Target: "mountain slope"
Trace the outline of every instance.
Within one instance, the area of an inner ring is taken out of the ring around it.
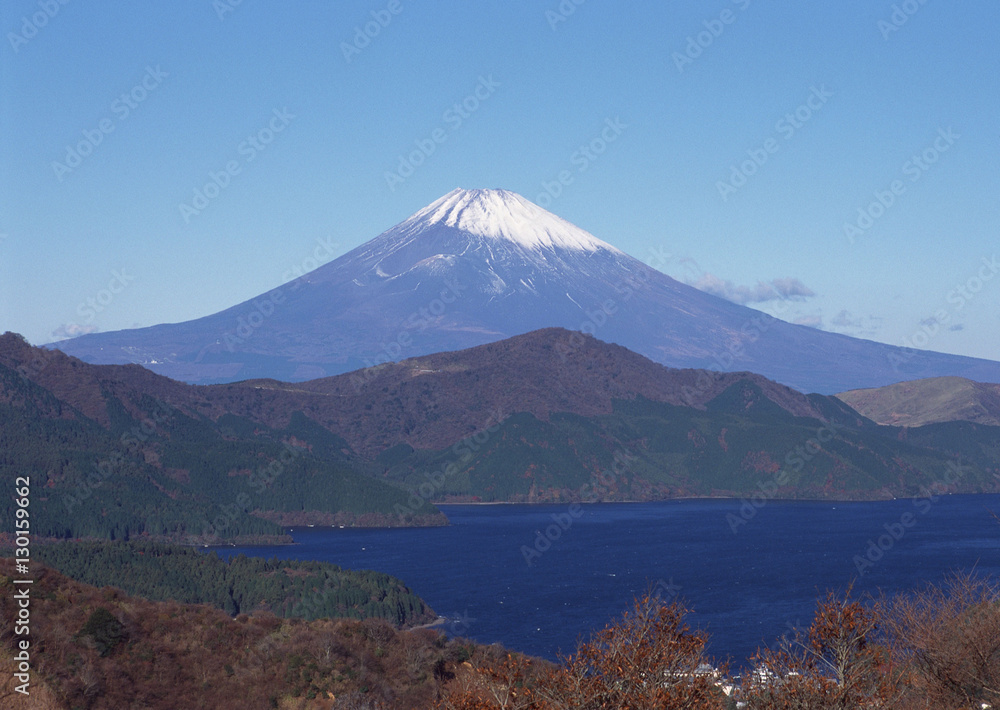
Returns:
[[[66,409],[89,406],[113,423],[132,421],[154,403],[172,413],[142,454],[159,468],[159,485],[209,501],[224,501],[250,486],[269,506],[255,515],[284,523],[330,523],[316,511],[334,509],[343,499],[414,522],[433,522],[433,501],[477,500],[500,501],[646,500],[688,495],[747,496],[766,491],[768,496],[851,499],[916,495],[943,480],[953,492],[987,492],[1000,486],[1000,428],[963,422],[936,424],[914,430],[880,426],[832,396],[805,395],[755,374],[668,369],[624,348],[584,336],[571,356],[564,358],[559,346],[574,334],[561,329],[546,329],[462,351],[425,356],[356,373],[298,383],[261,380],[206,386],[183,385],[129,366],[92,366],[64,356],[36,378],[64,387]],[[301,460],[267,473],[287,445],[302,453]],[[14,335],[0,338],[0,361],[15,365],[3,352],[25,347]],[[104,410],[93,405],[94,387],[107,394]],[[962,465],[962,477],[948,481],[953,465]],[[82,384],[76,389],[67,384],[75,376]]]
[[[57,344],[63,351],[94,363],[137,363],[177,379],[202,383],[268,378],[296,381],[351,371],[385,361],[461,349],[552,326],[590,333],[671,367],[752,371],[805,392],[835,392],[929,376],[958,375],[981,381],[1000,381],[1000,363],[930,352],[912,351],[787,323],[681,284],[510,191],[458,189],[446,195],[365,244],[285,286],[215,314],[189,322],[83,336]],[[569,358],[579,340],[569,335],[559,348]]]
[[[279,431],[288,428],[297,412],[343,440],[343,447],[369,458],[398,443],[408,443],[417,448],[442,448],[490,426],[510,413],[525,412],[543,420],[556,411],[588,416],[611,412],[616,399],[633,399],[640,395],[652,400],[703,409],[707,403],[736,382],[752,380],[770,400],[793,415],[821,419],[845,417],[844,412],[827,413],[824,408],[797,391],[748,372],[721,372],[670,369],[620,346],[558,328],[549,328],[461,351],[438,353],[332,377],[294,383],[271,380],[254,380],[207,386],[190,386],[135,366],[92,366],[58,352],[34,348],[12,333],[0,337],[0,364],[24,371],[53,398],[106,426],[110,424],[109,400],[114,402],[134,419],[145,417],[144,400],[148,395],[191,418],[217,421],[229,414]],[[43,367],[25,369],[41,355]],[[560,346],[573,342],[571,358]],[[849,410],[848,418],[861,419]]]
[[[0,691],[6,708],[175,710],[181,708],[268,710],[275,708],[330,708],[336,696],[341,707],[364,707],[377,697],[385,708],[427,708],[433,705],[446,679],[453,677],[466,659],[481,665],[490,657],[487,648],[465,640],[450,641],[428,629],[397,630],[382,620],[325,619],[308,622],[261,613],[233,617],[208,605],[150,601],[109,587],[99,588],[79,582],[38,563],[32,565],[30,648],[30,699],[14,701],[18,667],[14,642],[0,647],[0,667],[5,675]],[[7,592],[0,600],[0,611],[6,620],[18,617],[13,580],[21,578],[12,558],[0,558],[0,585]],[[309,579],[300,573],[313,563],[284,563],[284,576],[298,584]],[[319,588],[307,600],[322,604],[337,591]],[[14,638],[13,623],[4,626],[5,638]],[[272,565],[261,560],[247,560],[246,566]]]
[[[343,441],[294,410],[279,429],[222,411],[214,420],[197,412],[198,389],[131,366],[92,366],[59,353],[47,355],[47,366],[31,380],[30,362],[41,353],[13,334],[0,335],[0,479],[12,481],[18,476],[30,476],[32,533],[40,537],[124,539],[146,537],[202,542],[285,539],[281,524],[305,523],[378,525],[441,524],[447,521],[430,505],[417,516],[399,517],[392,506],[406,502],[407,492],[358,471]],[[13,520],[15,499],[6,497],[0,507]]]
[[[939,377],[899,383],[880,388],[855,390],[841,393],[836,396],[853,408],[878,423],[911,427],[950,421],[966,421],[1000,427],[1000,384],[974,382],[960,377]]]
[[[34,561],[43,563],[82,583],[99,587],[114,586],[125,592],[152,600],[213,605],[234,616],[262,611],[278,616],[308,619],[326,618],[382,618],[399,627],[410,627],[432,622],[438,617],[425,603],[397,579],[379,572],[346,570],[327,562],[249,558],[241,555],[226,561],[213,553],[205,554],[192,547],[148,542],[103,542],[63,542],[40,546],[33,550]]]
[[[747,380],[756,383],[770,400],[797,416],[824,418],[822,412],[803,394],[754,374],[669,369],[622,347],[587,336],[580,338],[571,359],[563,358],[558,347],[575,334],[552,327],[465,350],[428,355],[344,375],[298,383],[256,380],[204,388],[226,402],[225,406],[246,416],[263,409],[275,413],[269,424],[280,427],[290,407],[286,402],[294,400],[304,413],[343,437],[355,451],[370,457],[395,444],[407,443],[417,448],[447,447],[462,437],[483,430],[510,413],[526,412],[542,420],[562,411],[589,417],[612,412],[614,400],[640,397],[676,405],[704,408],[708,402],[734,383]],[[248,408],[243,399],[249,390],[262,399]]]
[[[942,430],[905,438],[895,429],[871,424],[860,428],[790,414],[767,403],[754,383],[748,380],[731,385],[705,411],[646,400],[616,401],[613,412],[590,417],[561,413],[542,421],[527,413],[513,414],[487,436],[474,439],[472,444],[432,451],[397,446],[378,458],[386,478],[417,488],[431,481],[446,501],[583,502],[645,500],[687,496],[835,499],[871,499],[924,496],[926,491],[975,493],[1000,491],[1000,427],[985,427],[958,432]],[[756,400],[764,405],[748,411],[743,403]]]

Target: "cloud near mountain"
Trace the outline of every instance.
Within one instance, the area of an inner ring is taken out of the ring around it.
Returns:
[[[1000,362],[914,351],[782,321],[803,315],[788,307],[808,302],[816,293],[796,277],[786,277],[742,287],[696,268],[687,272],[698,288],[676,280],[513,192],[497,189],[456,189],[369,241],[269,293],[196,320],[114,332],[91,333],[58,343],[59,348],[88,362],[106,364],[137,363],[174,378],[201,384],[261,378],[300,380],[348,372],[380,362],[472,347],[551,326],[588,333],[671,367],[753,371],[802,391],[830,393],[937,375],[960,375],[976,381],[1000,381]],[[781,319],[742,304],[767,304]]]
[[[96,325],[82,325],[74,323],[70,323],[61,325],[51,332],[51,337],[59,340],[72,338],[93,333],[99,332],[100,328]]]
[[[797,278],[792,277],[775,279],[769,282],[758,281],[755,286],[739,285],[710,273],[706,273],[688,284],[700,290],[738,304],[759,303],[784,299],[803,300],[816,296],[815,292]]]

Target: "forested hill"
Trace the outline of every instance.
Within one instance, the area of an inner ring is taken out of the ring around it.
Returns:
[[[267,613],[230,615],[209,605],[151,601],[110,588],[97,588],[74,580],[32,560],[30,649],[30,699],[14,695],[16,666],[13,638],[13,624],[0,625],[4,643],[0,645],[0,707],[174,710],[181,708],[238,708],[245,710],[280,708],[328,709],[335,697],[342,707],[431,708],[440,696],[442,686],[467,659],[479,664],[488,649],[466,641],[447,639],[432,629],[399,630],[381,618],[320,620],[283,619]],[[13,560],[0,558],[0,612],[5,620],[17,618]]]
[[[431,622],[436,618],[431,609],[399,580],[386,574],[372,571],[351,571],[323,562],[250,558],[240,555],[227,563],[213,553],[201,553],[191,548],[147,542],[115,543],[107,542],[63,543],[35,547],[34,558],[79,581],[99,587],[115,586],[127,593],[157,601],[173,600],[178,602],[211,604],[232,615],[264,611],[283,617],[311,619],[322,618],[382,618],[400,628]]]
[[[1000,491],[1000,427],[955,420],[907,429],[877,424],[835,397],[800,393],[751,373],[669,369],[616,345],[561,329],[546,329],[466,350],[411,359],[336,377],[291,384],[268,380],[209,386],[184,385],[133,366],[98,366],[32,347],[13,334],[0,337],[0,432],[7,445],[0,471],[10,477],[33,471],[35,533],[57,537],[126,538],[148,534],[191,542],[279,535],[279,525],[324,524],[414,525],[446,522],[432,502],[491,501],[524,502],[646,500],[695,495],[747,497],[866,499],[922,495],[925,490],[971,493]]]
[[[959,421],[965,421],[992,426],[1000,426],[1000,384],[976,382],[960,377],[939,377],[898,383],[880,388],[857,390],[840,393],[837,397],[859,412],[881,424],[909,427],[917,427],[929,424]]]
[[[447,520],[429,502],[415,514],[399,514],[410,492],[357,471],[344,441],[295,411],[280,429],[228,413],[213,419],[163,398],[171,388],[192,389],[135,367],[99,367],[29,346],[18,335],[0,335],[0,479],[13,482],[19,475],[31,479],[31,532],[38,537],[126,539],[147,537],[199,543],[220,541],[271,542],[286,540],[282,524],[381,525],[445,524]],[[7,495],[0,504],[5,519],[13,519],[13,499]]]

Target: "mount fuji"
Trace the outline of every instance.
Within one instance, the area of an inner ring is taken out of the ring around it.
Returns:
[[[788,323],[698,290],[673,279],[510,191],[456,189],[358,248],[281,287],[213,315],[182,323],[86,335],[52,345],[87,362],[107,364],[137,363],[166,376],[199,384],[267,377],[295,381],[343,373],[394,360],[475,346],[555,325],[622,345],[655,361],[673,367],[752,371],[805,392],[832,393],[933,376],[955,375],[986,382],[1000,382],[1000,362],[901,348]],[[573,357],[585,336],[573,334],[557,345],[562,357]]]

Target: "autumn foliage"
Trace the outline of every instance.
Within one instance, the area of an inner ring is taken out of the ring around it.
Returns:
[[[872,710],[897,707],[900,690],[899,673],[893,667],[888,649],[877,642],[880,622],[876,611],[851,598],[849,592],[842,598],[830,593],[819,604],[812,624],[808,631],[782,640],[777,650],[761,650],[752,661],[756,669],[742,678],[740,695],[749,710],[814,710],[868,708]]]
[[[381,619],[304,621],[281,619],[268,613],[232,616],[208,606],[149,601],[81,584],[40,566],[32,592],[32,696],[27,703],[12,690],[11,560],[0,560],[0,693],[0,708],[17,707],[27,710],[165,708],[349,710],[736,710],[1000,710],[1000,585],[989,579],[957,575],[944,584],[900,596],[856,599],[848,592],[821,598],[810,628],[759,652],[739,678],[706,656],[707,635],[688,626],[685,606],[646,595],[610,625],[579,646],[575,654],[553,663],[444,636],[431,629],[400,631]]]
[[[458,681],[440,707],[450,710],[486,710],[497,708],[508,710],[553,710],[567,708],[676,708],[680,710],[697,710],[722,707],[723,694],[716,683],[722,672],[712,668],[705,655],[706,635],[691,630],[684,620],[687,609],[677,603],[664,604],[648,595],[640,599],[618,621],[599,632],[559,666],[540,670],[520,658],[511,655],[467,673]]]
[[[14,635],[13,562],[0,558],[0,709],[26,710],[272,710],[390,710],[433,707],[443,687],[467,658],[478,663],[482,647],[450,639],[431,629],[398,630],[382,619],[305,621],[279,618],[269,613],[241,614],[235,617],[207,605],[154,602],[126,595],[110,586],[101,589],[78,583],[36,563],[31,601],[31,696],[15,693],[14,669]]]
[[[458,674],[439,707],[445,710],[730,710],[738,707],[747,710],[971,710],[1000,709],[1000,585],[970,576],[955,576],[942,586],[890,598],[853,600],[850,589],[840,596],[829,592],[819,603],[810,628],[758,652],[740,679],[728,679],[726,666],[712,668],[704,654],[706,637],[684,623],[685,609],[679,603],[662,604],[648,596],[637,601],[632,609],[558,665],[543,670],[521,658],[509,654]]]
[[[954,710],[968,708],[1000,708],[1000,583],[959,574],[941,586],[928,586],[924,591],[880,601],[879,608],[887,636],[892,640],[893,662],[908,671],[903,705],[913,710]]]

